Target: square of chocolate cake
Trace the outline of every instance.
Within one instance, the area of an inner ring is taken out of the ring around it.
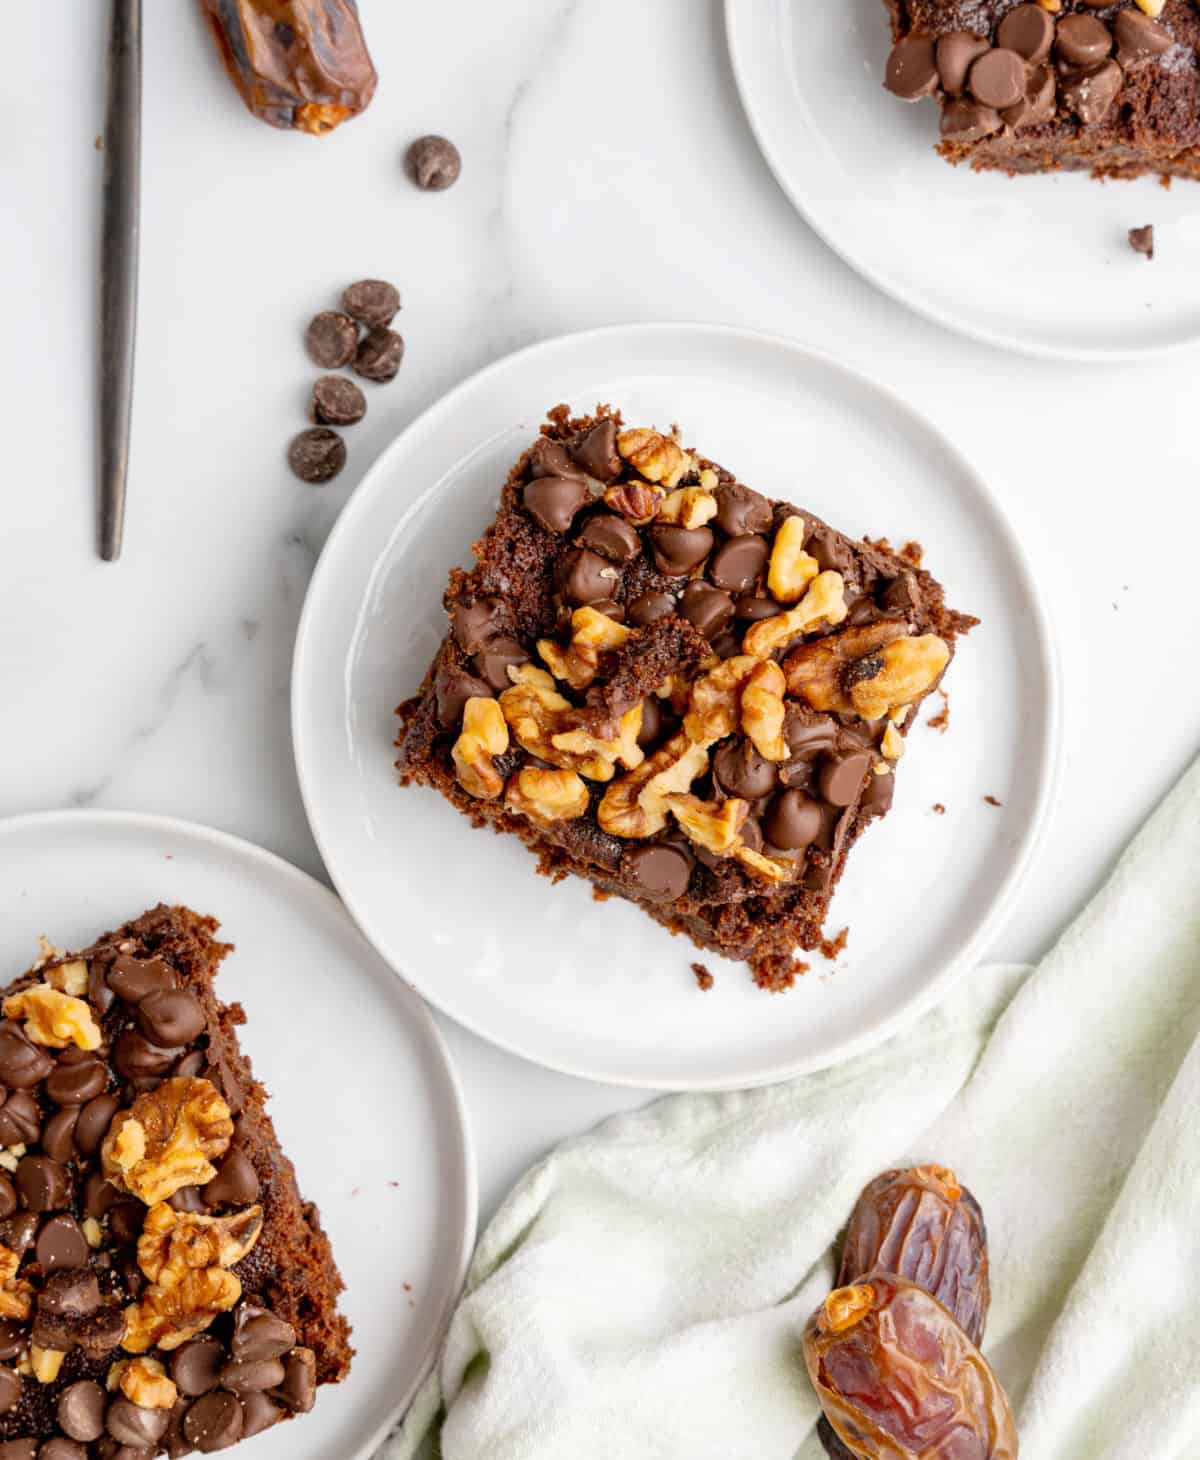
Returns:
[[[904,101],[934,96],[941,106],[941,154],[950,162],[1017,173],[1083,169],[1106,177],[1200,176],[1200,12],[1193,0],[974,0],[886,0],[895,43],[887,64],[885,86]]]
[[[73,954],[52,950],[0,994],[0,1460],[136,1460],[226,1449],[313,1407],[318,1384],[342,1380],[350,1366],[349,1326],[336,1310],[342,1283],[315,1208],[304,1202],[265,1108],[266,1093],[237,1044],[243,1010],[217,1000],[212,982],[229,947],[215,940],[216,922],[180,907],[160,906]]]
[[[936,579],[884,543],[852,540],[807,510],[767,498],[716,463],[683,446],[677,433],[625,425],[609,407],[576,420],[560,405],[508,475],[495,521],[475,548],[475,567],[452,570],[445,599],[449,630],[416,695],[400,706],[400,780],[433,786],[476,823],[521,837],[552,879],[573,873],[637,903],[647,914],[702,946],[748,962],[762,987],[781,990],[794,980],[797,950],[818,947],[829,901],[853,843],[891,804],[895,775],[918,705],[940,685],[960,634],[976,621],[947,608]]]

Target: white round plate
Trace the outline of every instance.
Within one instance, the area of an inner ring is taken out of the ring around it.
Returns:
[[[402,1413],[433,1361],[464,1275],[477,1224],[475,1177],[464,1110],[445,1047],[425,1006],[375,957],[330,891],[268,852],[210,829],[163,818],[79,810],[0,821],[0,951],[5,982],[34,960],[40,933],[61,946],[80,947],[158,902],[183,903],[221,919],[221,937],[236,944],[216,982],[222,999],[242,1002],[249,1018],[240,1040],[271,1095],[270,1110],[305,1197],[317,1202],[346,1286],[342,1299],[357,1351],[348,1380],[321,1389],[313,1413],[261,1435],[238,1449],[252,1460],[357,1460],[370,1454]]]
[[[1200,277],[1195,269],[1200,232],[1200,189],[1181,180],[1167,193],[1155,179],[1099,184],[1085,174],[1016,178],[950,167],[934,153],[939,115],[933,102],[906,105],[883,90],[882,77],[891,36],[882,0],[846,0],[834,6],[799,0],[725,0],[728,42],[743,104],[766,159],[792,202],[831,247],[879,288],[944,326],[989,342],[1043,356],[1109,360],[1186,345],[1200,337]],[[1158,250],[1152,265],[1128,247],[1129,228],[1153,222]]]
[[[350,911],[381,953],[432,1002],[486,1038],[544,1064],[604,1081],[659,1088],[745,1087],[830,1063],[879,1040],[948,987],[951,974],[983,949],[1013,891],[1045,812],[1054,762],[1056,687],[1045,621],[1027,564],[996,502],[951,447],[896,397],[824,356],[775,338],[700,324],[615,327],[551,341],[499,362],[451,392],[386,449],[345,509],[318,563],[301,620],[293,676],[293,733],[302,794],[324,860]],[[633,423],[680,424],[685,438],[768,495],[793,499],[851,533],[922,541],[955,606],[983,617],[951,669],[953,724],[947,737],[917,728],[898,780],[897,808],[854,849],[828,927],[850,926],[849,950],[828,979],[815,971],[780,998],[756,990],[745,967],[699,952],[620,899],[596,902],[584,880],[548,883],[518,840],[478,830],[429,788],[399,788],[393,767],[394,706],[416,689],[447,627],[441,601],[448,575],[490,521],[508,468],[535,435],[545,410],[562,400],[582,409],[610,401]],[[699,958],[718,976],[715,989],[701,996],[688,966]]]

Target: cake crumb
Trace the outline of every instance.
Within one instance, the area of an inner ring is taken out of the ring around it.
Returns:
[[[691,963],[691,969],[695,976],[696,982],[699,989],[706,992],[712,989],[715,983],[715,977],[704,964],[697,962]]]
[[[1154,228],[1151,223],[1140,227],[1131,228],[1128,232],[1128,240],[1130,248],[1136,253],[1143,255],[1148,261],[1152,261],[1154,257]]]
[[[998,799],[992,795],[987,795],[983,798],[985,803],[998,808],[1003,806],[1003,803]]]
[[[944,804],[939,802],[934,804],[931,808],[934,814],[941,816],[945,814],[946,808]]]
[[[914,567],[921,568],[924,552],[923,545],[913,539],[903,545],[899,551],[899,556]]]
[[[950,710],[949,697],[947,692],[940,688],[937,691],[943,702],[941,709],[937,713],[930,716],[926,723],[928,727],[935,730],[940,734],[945,734],[949,727],[950,721]]]
[[[847,944],[849,928],[845,925],[834,938],[823,938],[819,945],[819,950],[822,956],[828,960],[833,961],[844,951]]]
[[[94,139],[94,150],[101,153],[104,149],[104,144],[103,135],[97,134]]]

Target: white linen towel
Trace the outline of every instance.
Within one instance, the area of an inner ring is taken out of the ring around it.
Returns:
[[[564,1144],[523,1177],[483,1235],[436,1371],[383,1454],[403,1460],[438,1426],[443,1460],[804,1460],[823,1454],[812,1432],[818,1414],[798,1345],[805,1319],[831,1286],[834,1240],[863,1184],[883,1168],[918,1160],[951,1165],[982,1203],[988,1221],[993,1299],[984,1346],[1017,1408],[1024,1460],[1200,1460],[1200,764],[1194,766],[1130,847],[1107,885],[1036,970],[991,966],[963,978],[948,1003],[872,1054],[777,1088],[736,1094],[667,1097]]]

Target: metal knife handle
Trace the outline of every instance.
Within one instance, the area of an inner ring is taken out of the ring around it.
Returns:
[[[104,135],[104,165],[101,244],[99,398],[99,551],[102,559],[113,562],[120,557],[124,521],[133,384],[137,302],[142,84],[142,0],[113,0],[108,55],[108,105]]]

